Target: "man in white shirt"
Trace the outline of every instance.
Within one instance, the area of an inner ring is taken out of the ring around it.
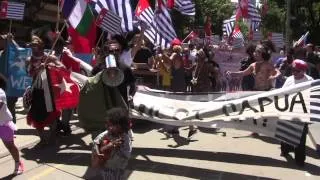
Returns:
[[[307,75],[306,72],[308,68],[308,67],[307,63],[302,60],[297,59],[292,62],[292,76],[289,76],[286,80],[282,88],[286,87],[290,87],[294,85],[299,83],[309,81],[314,79],[312,77]]]
[[[281,142],[281,155],[283,156],[287,156],[289,152],[293,151],[295,155],[295,160],[297,165],[302,166],[303,166],[306,158],[306,146],[305,148],[306,140],[306,136],[308,132],[308,124],[306,123],[299,123],[291,122],[297,124],[295,125],[303,126],[303,131],[301,136],[300,143],[298,146],[294,147],[284,142]],[[293,86],[296,84],[304,82],[313,80],[313,78],[305,74],[308,68],[308,66],[306,62],[302,60],[297,59],[292,62],[292,76],[289,76],[286,80],[282,88]]]

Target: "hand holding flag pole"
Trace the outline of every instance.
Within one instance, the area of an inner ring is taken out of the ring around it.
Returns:
[[[58,39],[61,37],[61,33],[64,29],[66,26],[67,22],[65,21],[61,29],[58,33],[54,42],[49,52],[47,57],[46,58],[44,62],[46,62],[43,64],[46,64],[50,54],[52,53],[54,48],[57,43]]]

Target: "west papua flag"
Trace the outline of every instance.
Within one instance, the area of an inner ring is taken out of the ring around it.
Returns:
[[[107,8],[102,8],[96,22],[96,24],[104,30],[113,35],[116,34],[121,34],[122,30],[121,29],[121,17],[118,16],[118,15],[111,11],[106,9]]]
[[[190,0],[175,0],[174,2],[174,6],[176,10],[178,10],[181,14],[190,16],[194,16],[195,14],[195,4]]]
[[[78,84],[72,77],[71,72],[64,68],[54,67],[47,67],[45,71],[41,74],[42,81],[44,90],[46,105],[48,111],[53,110],[58,110],[76,108],[79,102],[80,88]]]
[[[130,2],[130,0],[91,0],[91,3],[93,3],[94,10],[99,14],[103,8],[112,11],[118,15],[121,19],[122,22],[121,23],[122,31],[124,32],[128,32],[133,31],[133,17],[132,8]]]
[[[0,15],[0,19],[6,19],[19,20],[23,20],[24,16],[25,3],[10,2],[6,1],[2,1],[1,4]]]

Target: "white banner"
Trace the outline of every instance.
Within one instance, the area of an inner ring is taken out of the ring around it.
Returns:
[[[194,95],[182,93],[171,93],[140,88],[134,97],[134,108],[132,112],[133,117],[170,125],[181,126],[194,125],[204,127],[232,128],[251,131],[284,140],[289,138],[292,142],[288,140],[290,144],[296,145],[298,143],[303,127],[301,122],[320,122],[320,80],[302,83],[290,88],[278,89],[266,92],[247,92],[202,94]],[[279,138],[280,133],[283,138]],[[284,127],[287,131],[284,133]],[[207,101],[204,97],[208,97]],[[283,137],[286,135],[291,137]],[[196,100],[198,96],[200,99]]]

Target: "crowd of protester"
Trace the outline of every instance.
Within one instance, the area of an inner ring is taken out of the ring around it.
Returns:
[[[239,70],[222,72],[221,68],[215,56],[215,52],[219,50],[219,46],[191,43],[183,43],[178,39],[172,40],[170,48],[163,49],[158,46],[149,46],[142,34],[135,34],[131,40],[118,35],[114,36],[106,41],[103,46],[93,49],[94,58],[91,64],[93,66],[91,72],[81,71],[86,75],[93,77],[101,75],[106,68],[105,59],[111,55],[115,58],[117,66],[123,75],[123,80],[118,83],[105,83],[103,87],[113,88],[118,90],[124,102],[122,109],[111,108],[107,119],[109,131],[97,132],[93,135],[94,143],[94,155],[102,156],[103,163],[98,157],[97,164],[105,167],[104,176],[122,176],[125,165],[120,164],[118,169],[109,169],[110,165],[105,160],[122,157],[125,164],[129,158],[131,151],[131,141],[133,141],[133,134],[129,126],[130,122],[127,116],[131,101],[136,91],[136,78],[133,72],[142,70],[137,65],[144,64],[149,68],[143,70],[151,70],[160,74],[161,83],[159,88],[166,91],[202,93],[211,92],[218,92],[226,90],[226,84],[234,82],[232,78],[240,79],[239,90],[248,91],[268,91],[275,88],[287,87],[296,83],[295,78],[300,79],[304,77],[305,81],[320,78],[320,59],[318,50],[311,44],[280,50],[280,56],[275,56],[276,50],[269,40],[247,45],[245,52],[247,57],[235,61],[239,64]],[[37,81],[41,70],[46,66],[65,67],[59,59],[64,52],[73,58],[72,47],[70,41],[63,42],[55,47],[55,53],[50,54],[44,53],[44,43],[39,37],[33,36],[30,45],[32,49],[32,56],[27,60],[26,69],[33,81],[32,92],[25,95],[33,100],[26,100],[31,103],[26,105],[27,109],[35,114],[45,111],[43,104],[44,98],[43,90]],[[45,145],[49,143],[58,135],[68,136],[72,133],[69,122],[75,109],[64,109],[61,114],[57,111],[53,119],[43,119],[27,118],[27,122],[36,129],[41,140],[40,144]],[[19,154],[13,141],[14,128],[8,125],[15,121],[15,111],[14,106],[18,97],[8,97],[4,96],[5,84],[5,77],[1,77],[1,93],[0,108],[5,108],[5,114],[0,114],[0,117],[7,118],[5,122],[1,123],[0,128],[5,129],[7,134],[0,134],[2,139],[16,161],[15,173],[22,173],[23,165],[19,158]],[[305,142],[298,152],[298,164],[305,161]],[[43,132],[46,125],[52,129],[49,137],[45,137]],[[292,148],[284,144],[281,149],[283,154],[287,154]],[[196,131],[194,126],[190,126],[188,137],[192,136]],[[170,127],[168,133],[180,133],[176,127]],[[113,150],[116,155],[123,153],[120,157],[109,157]],[[117,147],[125,144],[122,150]],[[106,73],[113,77],[112,71]],[[9,115],[7,109],[11,111]],[[10,133],[10,137],[6,135]]]

